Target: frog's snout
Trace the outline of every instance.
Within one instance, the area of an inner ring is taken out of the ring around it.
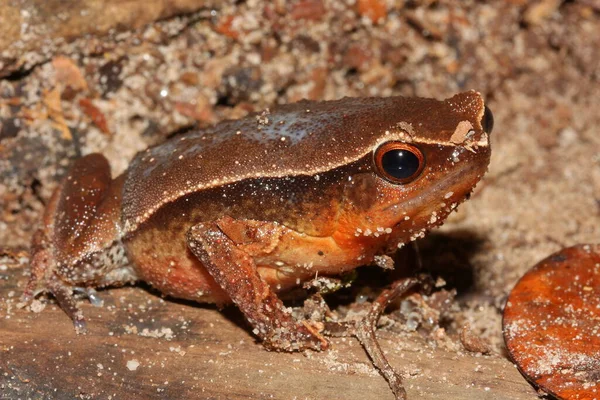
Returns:
[[[491,134],[493,129],[494,124],[494,120],[493,115],[490,109],[485,104],[484,109],[484,113],[481,121],[481,125],[483,129],[487,134]]]

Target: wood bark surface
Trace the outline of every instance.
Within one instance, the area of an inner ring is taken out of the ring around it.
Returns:
[[[82,305],[88,320],[88,335],[76,335],[69,319],[52,303],[37,313],[16,308],[18,297],[26,280],[22,266],[9,266],[0,276],[0,370],[0,399],[23,398],[44,399],[101,398],[124,399],[129,398],[162,399],[393,399],[387,384],[374,368],[357,341],[349,338],[333,338],[331,349],[325,352],[286,353],[268,352],[256,341],[239,313],[232,306],[221,312],[211,307],[165,300],[141,287],[114,289],[99,292],[105,306],[97,308],[83,301]],[[378,337],[392,365],[404,374],[409,399],[460,399],[529,400],[537,398],[535,393],[509,361],[497,355],[480,356],[433,348],[416,334],[403,335],[379,330]]]

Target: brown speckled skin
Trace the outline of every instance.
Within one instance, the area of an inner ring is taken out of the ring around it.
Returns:
[[[393,136],[400,123],[411,124],[417,137],[438,142],[448,142],[460,121],[467,120],[478,126],[483,110],[483,100],[475,91],[458,94],[444,102],[431,99],[394,97],[384,98],[348,98],[327,102],[303,102],[282,106],[273,113],[263,116],[268,122],[259,122],[259,115],[252,115],[238,121],[225,121],[208,130],[192,132],[142,152],[131,162],[124,191],[123,214],[125,229],[130,231],[162,205],[189,193],[216,186],[223,186],[246,178],[287,177],[318,174],[346,165],[370,153],[377,144]],[[293,132],[285,140],[281,140],[285,132]],[[385,136],[385,131],[390,131],[392,135]]]
[[[188,133],[138,154],[125,174],[111,184],[107,177],[108,169],[98,155],[90,155],[74,165],[72,173],[79,183],[67,180],[57,192],[58,202],[46,212],[47,223],[33,245],[32,279],[25,297],[30,298],[36,287],[56,293],[55,287],[100,286],[142,279],[166,294],[182,298],[223,303],[234,300],[269,348],[289,350],[327,346],[314,327],[290,320],[275,293],[319,274],[337,274],[372,262],[375,255],[386,253],[404,243],[422,236],[426,230],[438,225],[465,198],[486,171],[490,155],[489,139],[481,124],[484,113],[483,99],[474,91],[462,93],[444,101],[402,97],[349,99],[327,102],[302,102],[236,121],[223,122],[210,129]],[[373,162],[373,152],[381,143],[397,140],[417,146],[424,155],[425,168],[414,181],[399,185],[383,179]],[[72,195],[89,192],[77,202],[88,204],[86,211],[73,211]],[[57,297],[65,309],[73,308],[73,302]],[[84,166],[91,157],[95,168]],[[127,258],[117,250],[126,248]],[[77,231],[78,240],[69,239]],[[98,266],[101,258],[108,265]]]

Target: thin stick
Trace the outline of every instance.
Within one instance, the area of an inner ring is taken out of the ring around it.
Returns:
[[[326,328],[328,335],[335,336],[355,336],[359,341],[372,361],[373,365],[377,368],[388,383],[397,400],[407,400],[407,395],[402,383],[402,378],[400,374],[396,373],[388,361],[380,347],[375,334],[376,325],[381,315],[387,306],[398,297],[404,294],[413,287],[421,282],[418,278],[405,278],[394,283],[390,288],[383,291],[372,304],[372,306],[368,313],[362,320],[355,323],[327,323]]]

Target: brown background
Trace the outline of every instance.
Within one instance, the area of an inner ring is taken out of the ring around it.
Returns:
[[[0,0],[0,245],[14,253],[26,249],[44,205],[72,158],[98,150],[108,157],[117,175],[136,152],[190,127],[203,126],[298,99],[331,99],[347,96],[413,95],[442,98],[473,87],[483,93],[496,118],[491,169],[472,197],[439,231],[420,245],[426,261],[459,295],[444,315],[443,330],[431,328],[414,332],[384,328],[378,332],[392,364],[404,373],[410,399],[532,399],[536,396],[503,354],[499,314],[506,295],[518,278],[535,262],[564,246],[600,240],[600,112],[600,4],[595,1],[510,0],[489,2],[359,0],[353,3],[322,0],[228,2],[178,1],[70,1]],[[164,300],[141,286],[101,292],[106,305],[102,310],[85,304],[91,335],[76,337],[67,318],[51,304],[41,314],[15,308],[25,280],[25,255],[17,261],[10,257],[0,258],[0,398],[129,398],[138,391],[148,398],[391,398],[391,393],[354,340],[336,339],[328,353],[284,354],[268,353],[257,344],[234,309],[222,314],[212,308]],[[489,341],[495,352],[488,357],[466,352],[456,337],[467,321],[475,334]],[[134,372],[126,367],[133,359],[140,363]]]

